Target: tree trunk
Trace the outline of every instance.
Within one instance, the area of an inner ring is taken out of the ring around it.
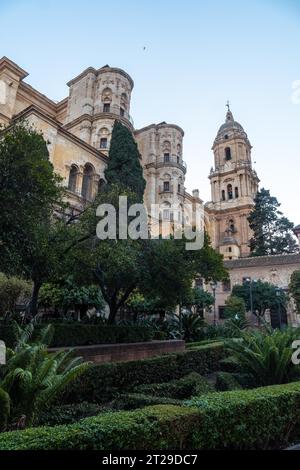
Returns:
[[[36,316],[38,312],[38,299],[39,291],[41,287],[42,283],[38,281],[34,281],[33,285],[33,289],[30,304],[30,313],[32,316]]]

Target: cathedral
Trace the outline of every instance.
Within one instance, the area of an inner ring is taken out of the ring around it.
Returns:
[[[204,216],[204,226],[210,236],[213,246],[221,253],[230,272],[231,284],[242,282],[245,276],[267,280],[286,289],[292,269],[300,269],[300,254],[267,257],[249,258],[249,243],[251,232],[247,219],[252,209],[259,182],[258,176],[252,166],[251,144],[241,124],[235,120],[229,104],[224,123],[220,127],[212,146],[214,163],[209,175],[211,187],[211,201],[204,204],[199,195],[199,189],[189,193],[184,189],[187,167],[183,157],[183,145],[184,131],[177,125],[163,122],[136,129],[130,114],[131,97],[134,86],[132,78],[123,70],[106,65],[99,69],[89,67],[68,82],[69,95],[60,102],[53,101],[24,81],[28,73],[8,58],[4,57],[0,61],[0,124],[7,126],[18,120],[26,120],[42,132],[47,142],[50,158],[56,172],[63,177],[72,211],[81,210],[87,202],[93,200],[105,181],[105,172],[109,151],[111,135],[115,120],[119,120],[132,132],[139,149],[146,182],[145,203],[148,209],[154,204],[162,208],[162,218],[171,220],[174,205],[183,209],[187,205],[200,205]],[[224,286],[219,286],[216,294],[217,318],[221,319],[225,301],[231,289],[228,283]],[[294,311],[290,321],[297,325],[298,320]]]

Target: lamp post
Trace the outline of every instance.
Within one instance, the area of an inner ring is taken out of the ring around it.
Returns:
[[[218,325],[217,324],[216,309],[216,293],[217,283],[213,281],[213,282],[210,283],[213,293],[214,301],[214,326]]]
[[[281,314],[281,301],[280,303],[281,290],[280,288],[276,288],[276,295],[278,307],[278,313],[279,325],[280,331],[282,327]]]
[[[254,315],[253,298],[253,284],[256,284],[257,282],[256,280],[252,280],[250,277],[246,279],[246,282],[249,283],[250,297],[250,307],[252,317]]]

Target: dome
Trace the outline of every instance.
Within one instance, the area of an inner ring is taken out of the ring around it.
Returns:
[[[245,139],[247,139],[247,135],[242,126],[239,122],[235,121],[232,113],[228,106],[228,110],[226,115],[226,119],[224,124],[222,124],[218,131],[216,138],[216,142],[217,141],[229,138],[234,136],[235,137],[239,136]]]

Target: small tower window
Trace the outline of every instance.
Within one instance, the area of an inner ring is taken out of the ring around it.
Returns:
[[[232,233],[235,233],[236,229],[235,231],[235,225],[233,220],[231,219],[229,222],[229,228]]]
[[[222,201],[225,201],[226,199],[225,190],[222,190]]]
[[[177,156],[177,164],[181,163],[180,162],[180,158],[181,157]]]
[[[233,199],[233,189],[231,184],[230,183],[227,187],[228,200],[229,198],[230,200]]]
[[[107,149],[108,143],[108,141],[106,137],[105,138],[101,138],[100,141],[100,148],[103,149]]]
[[[169,192],[170,190],[170,185],[169,181],[166,181],[165,183],[164,181],[163,188],[165,192]]]
[[[125,115],[125,111],[121,106],[120,111],[120,116],[124,117]]]
[[[170,162],[170,153],[164,153],[164,162]]]
[[[228,141],[228,137],[229,138],[227,134],[225,136],[226,141],[227,139]]]
[[[239,191],[238,187],[235,187],[235,198],[239,198]]]
[[[230,147],[226,147],[225,150],[225,157],[226,161],[227,161],[231,160],[232,156],[231,158],[231,151]]]
[[[178,184],[178,193],[182,192],[181,191],[181,186],[182,185]]]
[[[163,219],[166,220],[170,220],[170,210],[168,209],[164,209],[163,212]]]
[[[109,113],[110,111],[110,103],[104,103],[103,108],[103,112],[105,113]]]

